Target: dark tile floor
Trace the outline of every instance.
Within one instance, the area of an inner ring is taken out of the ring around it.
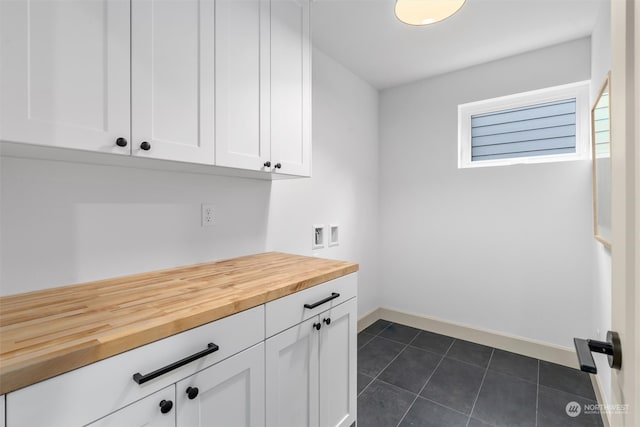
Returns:
[[[602,426],[600,415],[582,413],[574,417],[567,416],[567,404],[575,401],[581,406],[597,403],[589,375],[574,369],[430,332],[417,329],[383,320],[379,320],[358,335],[358,427],[457,426],[470,427],[503,426],[507,427]]]

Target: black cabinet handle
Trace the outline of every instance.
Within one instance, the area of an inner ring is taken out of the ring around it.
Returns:
[[[127,139],[122,137],[120,137],[116,139],[116,145],[120,147],[126,147],[128,143]]]
[[[173,407],[173,402],[170,400],[162,400],[159,405],[162,414],[166,414],[171,411],[171,410]]]
[[[313,309],[319,306],[339,297],[340,297],[340,293],[332,293],[331,296],[319,301],[312,304],[304,304],[304,308],[311,309]]]
[[[164,367],[145,375],[136,372],[133,376],[133,380],[138,384],[143,384],[149,381],[187,364],[212,353],[218,350],[219,346],[213,343],[209,343],[207,349],[201,351]]]
[[[151,146],[149,142],[145,141],[144,141],[140,144],[140,148],[145,151],[147,151],[151,149]]]
[[[274,167],[274,168],[279,169],[283,168],[282,167],[281,163],[276,163]]]
[[[314,323],[313,326],[316,330],[320,330],[322,325],[321,323]]]
[[[271,167],[271,163],[272,162],[268,161],[264,163],[263,166],[266,167]]]
[[[186,389],[186,393],[189,399],[192,400],[196,398],[198,396],[199,390],[197,387],[189,387]]]
[[[328,326],[331,324],[331,320],[330,318],[326,318],[322,320],[324,321],[323,322]]]

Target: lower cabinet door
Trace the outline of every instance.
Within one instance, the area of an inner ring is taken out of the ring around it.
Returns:
[[[348,301],[320,314],[320,321],[322,325],[320,332],[319,356],[320,414],[320,427],[349,427],[356,419],[357,376],[356,372],[357,348],[357,305],[355,297]]]
[[[314,325],[318,324],[317,316],[284,331],[266,340],[266,382],[267,386],[266,395],[266,421],[267,427],[318,427],[318,341],[319,332]]]
[[[236,427],[264,427],[265,421],[265,400],[264,343],[260,343],[240,353],[195,374],[181,381],[176,384],[177,396],[177,426],[182,427],[198,427],[213,426]]]
[[[86,427],[141,427],[145,426],[164,427],[176,427],[176,411],[175,386],[171,385],[123,408],[113,413],[90,424]]]

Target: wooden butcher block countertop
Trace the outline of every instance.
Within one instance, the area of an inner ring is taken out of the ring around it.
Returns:
[[[296,292],[358,270],[358,265],[353,263],[272,252],[187,266],[8,296],[0,298],[0,395],[131,349]]]

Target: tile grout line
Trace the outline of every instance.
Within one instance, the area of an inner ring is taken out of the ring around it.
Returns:
[[[402,348],[396,356],[369,382],[357,396],[357,398],[376,380],[377,380],[381,373],[385,371],[399,356],[401,354],[408,348],[410,343],[414,341],[419,334],[419,331],[414,338]],[[377,337],[384,331],[390,327],[394,323],[390,323],[378,333],[375,337]],[[390,340],[396,342],[398,341]],[[384,338],[385,337],[379,337]],[[402,344],[404,343],[399,343]]]
[[[381,334],[384,331],[389,328],[392,324],[392,322],[388,322],[390,323],[382,329],[376,334],[371,334],[373,337],[365,344],[361,347],[356,350],[359,351]],[[367,375],[363,374],[364,375],[372,379],[367,384],[362,390],[355,398],[359,398],[362,394],[377,378],[377,376],[373,378]],[[403,350],[401,352],[405,350],[403,348]],[[383,370],[387,368],[385,366],[385,368]],[[360,332],[364,332],[364,329],[363,331]]]
[[[420,395],[396,385],[381,379],[378,379],[378,381],[387,385],[395,389],[402,390],[400,391],[406,392],[424,400],[428,401],[434,404],[447,409],[453,412],[456,412],[464,416],[467,416],[467,414],[459,410],[445,405],[436,401]],[[427,383],[428,381],[430,379],[427,379]],[[415,398],[414,403],[416,399]]]
[[[376,334],[373,336],[376,337],[380,335],[380,334],[390,327],[393,323],[392,322],[388,322],[390,323],[382,329]]]
[[[538,358],[537,363],[537,368],[536,395],[536,408],[535,423],[535,427],[539,426],[538,425],[538,414],[539,400],[540,384],[539,386],[540,380],[540,361]]]
[[[492,351],[486,368],[479,388],[473,404],[469,414],[469,417],[467,421],[466,427],[468,427],[474,410],[481,391],[484,384],[485,379],[488,372],[491,361],[495,351],[495,348],[492,348]]]
[[[447,354],[457,339],[454,338],[451,343],[447,350],[444,352],[435,368],[434,369],[427,379],[425,383],[420,390],[416,395],[416,396],[403,415],[396,426],[399,427],[400,425],[406,417],[408,413],[411,409],[426,387],[430,380],[437,370]],[[414,339],[419,335],[419,332]],[[436,403],[438,402],[433,402]]]
[[[359,346],[357,350],[359,351],[360,350],[372,341],[374,341],[372,340],[378,336],[376,335],[372,335],[372,337],[365,343],[361,346]]]
[[[370,377],[368,375],[367,377],[371,379],[358,395],[357,394],[356,398],[359,398],[366,389],[372,384],[375,379]],[[363,375],[367,376],[366,375],[364,373]]]

